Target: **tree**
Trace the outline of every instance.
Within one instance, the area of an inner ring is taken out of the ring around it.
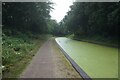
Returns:
[[[2,11],[3,9],[3,16],[2,14],[3,24],[4,25],[3,29],[10,29],[13,33],[13,29],[15,31],[20,31],[22,32],[29,31],[33,33],[46,33],[47,31],[47,22],[50,18],[50,15],[49,14],[51,9],[52,9],[50,5],[52,4],[49,2],[25,2],[27,3],[23,2],[5,2],[1,5],[3,6]]]
[[[66,26],[68,30],[69,31],[74,34],[74,35],[79,37],[83,36],[87,37],[88,36],[100,35],[99,36],[109,37],[113,38],[118,36],[118,30],[119,26],[118,28],[120,21],[119,23],[120,19],[120,3],[118,2],[114,2],[112,3],[108,2],[94,3],[96,2],[91,3],[83,2],[76,2],[71,6],[70,7],[71,9],[63,19],[63,26]]]

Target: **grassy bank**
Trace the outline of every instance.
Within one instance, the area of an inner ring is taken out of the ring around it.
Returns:
[[[119,43],[118,38],[106,37],[97,35],[91,36],[79,36],[79,37],[72,34],[73,35],[66,36],[68,37],[75,40],[87,42],[91,43],[98,44],[106,46],[113,47],[117,48]]]
[[[15,78],[19,77],[19,75],[25,68],[30,62],[30,61],[35,54],[39,48],[50,36],[51,35],[30,35],[22,34],[15,36],[8,36],[4,34],[3,33],[2,49],[2,67],[3,65],[2,76],[4,78]]]

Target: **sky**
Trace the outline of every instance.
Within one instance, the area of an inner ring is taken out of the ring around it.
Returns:
[[[50,11],[51,19],[54,19],[58,22],[60,22],[64,17],[69,10],[70,10],[69,6],[73,4],[73,0],[50,0],[55,3],[53,6],[54,9],[51,13]]]

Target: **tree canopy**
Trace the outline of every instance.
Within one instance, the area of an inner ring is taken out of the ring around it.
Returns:
[[[49,20],[50,19],[50,15],[49,14],[52,8],[51,5],[53,3],[49,2],[5,2],[1,5],[3,6],[2,11],[3,15],[2,16],[3,25],[3,29],[18,30],[24,32],[29,31],[35,33],[47,33],[48,30],[47,23]]]
[[[98,35],[106,37],[117,37],[118,35],[119,26],[120,20],[120,3],[118,2],[111,2],[113,3],[107,2],[90,2],[92,3],[86,2],[73,2],[75,3],[71,6],[70,7],[71,9],[64,18],[61,22],[65,23],[63,25],[66,30],[66,32],[72,33],[76,36],[89,36]]]

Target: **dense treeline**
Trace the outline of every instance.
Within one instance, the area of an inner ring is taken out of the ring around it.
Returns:
[[[116,2],[112,2],[96,3],[95,2],[93,3],[84,2],[80,3],[81,2],[76,2],[71,6],[70,7],[71,9],[67,14],[62,21],[61,20],[62,25],[66,31],[65,32],[69,34],[73,34],[78,37],[81,38],[79,37],[96,36],[100,36],[105,37],[111,39],[117,39],[119,27],[120,25],[119,26],[120,20],[120,3]]]
[[[65,32],[66,34],[65,30],[66,31],[64,27],[62,24],[62,22],[58,23],[57,22],[56,20],[52,19],[50,21],[49,19],[48,26],[48,32],[54,36],[65,36]]]
[[[6,31],[8,35],[8,33],[16,34],[15,30],[16,31],[26,32],[39,33],[46,33],[48,32],[48,28],[47,24],[48,20],[49,22],[50,16],[49,14],[51,9],[52,9],[51,4],[53,3],[47,2],[35,2],[37,3],[33,2],[6,2],[2,4],[2,11],[3,31],[4,32]],[[6,29],[10,30],[9,31],[4,30]]]

